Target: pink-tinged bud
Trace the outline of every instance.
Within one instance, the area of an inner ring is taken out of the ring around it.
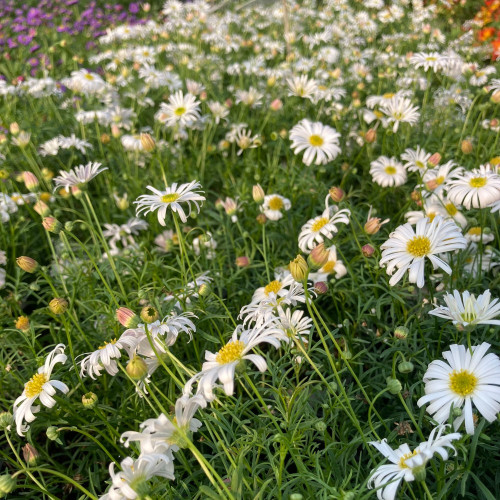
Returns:
[[[73,186],[71,186],[71,193],[75,198],[79,199],[81,198],[83,194],[82,189],[79,187],[75,185]]]
[[[434,190],[438,187],[438,183],[436,179],[431,179],[425,183],[426,187],[429,191],[433,191]]]
[[[27,443],[22,449],[23,453],[23,456],[25,461],[28,465],[33,466],[35,465],[38,459],[39,455],[39,453],[31,444]]]
[[[252,190],[252,194],[253,198],[256,203],[261,204],[264,202],[265,193],[262,187],[258,184],[253,186]]]
[[[375,250],[373,246],[369,244],[367,244],[362,247],[362,252],[364,256],[368,258],[372,256],[374,254]]]
[[[415,190],[413,191],[412,192],[410,196],[411,196],[412,201],[416,202],[421,201],[421,196],[419,192]]]
[[[490,125],[491,127],[495,127],[498,126],[499,122],[497,119],[494,119],[490,120]]]
[[[230,108],[233,104],[232,100],[229,98],[225,100],[225,103],[226,107]]]
[[[40,200],[35,203],[35,204],[33,208],[39,215],[43,217],[49,214],[50,213],[50,209],[46,203]]]
[[[140,141],[143,149],[147,152],[151,152],[155,149],[156,145],[155,141],[150,134],[145,133],[141,133],[140,136]]]
[[[124,307],[120,307],[120,308],[116,310],[116,318],[120,324],[126,328],[132,328],[136,327],[139,322],[139,318],[134,312],[129,309]]]
[[[375,129],[370,128],[366,133],[365,138],[365,142],[367,143],[371,143],[375,142],[376,138],[377,138],[377,134]]]
[[[112,124],[111,127],[111,132],[113,137],[116,138],[120,137],[121,133],[120,129],[116,124]]]
[[[496,104],[499,104],[500,102],[500,90],[498,90],[494,92],[491,97],[491,101]]]
[[[435,153],[429,158],[428,163],[428,164],[434,167],[438,165],[440,163],[441,159],[441,155],[439,153]]]
[[[280,99],[276,99],[272,101],[270,105],[270,109],[274,111],[278,111],[278,110],[282,109],[283,105],[282,101]]]
[[[218,198],[215,202],[214,204],[216,209],[221,210],[225,209],[224,208],[223,200],[220,198]]]
[[[9,127],[11,134],[16,135],[20,132],[20,128],[17,122],[12,122]]]
[[[264,225],[267,221],[267,216],[266,218],[265,214],[261,213],[256,218],[257,222],[261,225]]]
[[[247,267],[249,266],[251,262],[248,256],[241,256],[236,258],[236,266],[242,268]]]
[[[307,260],[309,265],[311,269],[315,270],[319,269],[325,265],[328,260],[329,256],[329,252],[325,249],[324,243],[321,243],[313,249],[309,255]]]
[[[471,141],[466,139],[467,140],[463,140],[461,144],[461,150],[463,154],[467,155],[473,152],[473,145]]]
[[[33,259],[29,257],[25,256],[21,256],[16,259],[16,261],[17,265],[23,270],[26,272],[30,273],[34,273],[38,266],[38,262]]]
[[[345,193],[341,188],[337,187],[333,187],[329,189],[329,194],[331,198],[334,202],[338,203],[344,199],[345,195]]]
[[[375,234],[379,231],[381,227],[386,221],[382,222],[381,223],[381,219],[376,217],[372,217],[365,223],[364,228],[365,232],[370,235],[374,235]]]
[[[328,289],[328,285],[324,282],[316,282],[314,285],[314,290],[317,294],[321,295],[327,293]]]
[[[148,3],[146,3],[142,5],[142,8],[145,13],[146,11],[146,13],[150,11],[151,7],[152,6]]]
[[[199,97],[201,101],[205,101],[207,98],[207,92],[205,91],[203,91],[201,92]]]
[[[56,218],[52,217],[46,217],[42,220],[42,224],[44,228],[44,229],[55,234],[59,234],[61,230],[61,224]]]
[[[39,186],[39,182],[37,178],[32,172],[24,171],[22,175],[24,183],[27,189],[32,192],[37,190],[38,186]]]

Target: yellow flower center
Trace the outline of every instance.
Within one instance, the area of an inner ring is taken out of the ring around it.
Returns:
[[[472,227],[468,232],[469,235],[473,235],[480,236],[481,234],[481,227],[479,226],[475,227]]]
[[[383,117],[383,113],[382,112],[378,110],[374,110],[373,112],[377,118],[381,118]]]
[[[425,236],[416,236],[408,241],[406,249],[408,253],[415,257],[422,257],[426,255],[430,252],[431,247],[431,243],[429,238]]]
[[[426,59],[426,61],[428,61],[432,62],[437,60],[438,59],[434,56],[427,56]]]
[[[393,97],[394,97],[395,94],[393,93],[385,93],[384,95],[383,93],[383,98],[385,99],[389,99]]]
[[[425,167],[424,163],[418,160],[415,163],[415,165],[419,168],[425,168]]]
[[[161,197],[161,201],[165,203],[171,203],[176,201],[180,196],[180,195],[176,193],[172,193],[170,194],[166,194]]]
[[[386,166],[384,170],[387,174],[392,175],[396,174],[397,171],[395,167],[393,166]]]
[[[472,323],[476,320],[476,316],[475,312],[471,311],[466,311],[460,315],[461,319],[465,322],[468,323]]]
[[[336,263],[335,261],[329,261],[325,263],[322,269],[322,272],[329,273],[333,272],[335,267]]]
[[[324,142],[323,138],[318,135],[311,135],[309,139],[310,144],[315,147],[320,147],[322,146]]]
[[[180,108],[175,109],[174,114],[178,116],[182,116],[186,112],[186,108],[182,107],[178,107]]]
[[[280,210],[282,209],[284,205],[282,199],[278,197],[273,197],[269,202],[269,208],[272,210]]]
[[[103,345],[98,347],[99,351],[100,350],[104,349],[107,345],[114,345],[117,341],[117,339],[115,338],[110,341],[111,342],[104,341],[104,343]]]
[[[478,383],[477,377],[472,373],[466,370],[462,370],[458,371],[454,370],[449,377],[449,388],[456,394],[462,397],[470,395],[475,389]]]
[[[267,297],[272,291],[275,295],[276,294],[280,291],[282,287],[282,283],[278,280],[274,280],[264,287],[264,292]]]
[[[245,347],[245,343],[239,340],[231,341],[220,349],[216,356],[216,362],[220,364],[225,364],[233,362],[241,359],[242,353]]]
[[[322,217],[313,223],[312,228],[311,228],[313,232],[317,232],[321,230],[329,221],[330,220],[325,217]]]
[[[86,79],[91,81],[95,79],[94,78],[92,74],[88,73],[86,73],[85,76]]]
[[[401,457],[399,461],[399,467],[404,469],[405,468],[409,468],[407,464],[406,466],[406,460],[407,460],[417,455],[418,451],[417,450],[413,450],[415,451],[406,454]]]
[[[436,216],[437,215],[436,212],[429,212],[425,215],[429,218],[430,222],[432,222]]]
[[[445,178],[444,176],[440,176],[436,178],[435,181],[437,185],[441,185],[444,182]]]
[[[487,181],[485,177],[473,177],[475,178],[471,178],[469,182],[469,185],[474,188],[480,188],[484,186],[485,186]]]
[[[447,203],[445,206],[446,209],[449,215],[452,216],[456,215],[458,211],[454,204],[452,203]]]
[[[43,373],[34,374],[25,387],[25,393],[28,398],[34,397],[40,394],[42,391],[43,386],[48,380],[47,376]]]

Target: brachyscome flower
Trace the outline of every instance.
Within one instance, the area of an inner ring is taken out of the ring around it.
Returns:
[[[368,483],[368,488],[377,488],[377,497],[381,500],[394,500],[401,481],[411,482],[416,480],[416,476],[421,471],[425,471],[425,467],[428,461],[436,454],[440,455],[443,460],[447,460],[449,455],[447,448],[456,451],[451,443],[462,436],[458,433],[442,435],[447,426],[441,425],[432,430],[428,440],[423,442],[412,451],[406,443],[394,450],[387,443],[386,438],[379,442],[370,442],[382,455],[388,459],[390,463],[381,465],[372,471],[370,479]]]
[[[389,158],[385,156],[382,156],[370,163],[370,174],[372,175],[373,181],[383,187],[390,187],[403,185],[406,181],[407,177],[406,171],[403,165],[395,158]]]
[[[164,103],[161,103],[159,111],[156,113],[155,118],[162,123],[170,127],[177,125],[184,127],[188,127],[198,120],[200,117],[200,109],[199,102],[192,94],[188,93],[184,95],[181,89],[176,92],[176,93],[170,96],[168,104]]]
[[[491,292],[487,290],[476,298],[475,295],[465,291],[461,294],[455,289],[453,294],[446,294],[443,298],[447,306],[440,306],[429,312],[429,314],[446,319],[451,320],[454,325],[460,325],[465,327],[483,324],[500,325],[500,320],[492,319],[500,315],[500,306],[499,299],[495,299],[491,302]]]
[[[381,110],[387,117],[389,123],[393,123],[393,132],[396,133],[400,123],[408,123],[412,125],[416,124],[420,117],[417,106],[412,106],[411,99],[395,96],[387,102],[381,104]]]
[[[59,172],[59,176],[53,179],[56,185],[54,191],[60,187],[63,187],[68,193],[70,187],[77,187],[81,189],[91,180],[99,174],[108,168],[102,168],[100,163],[89,162],[87,165],[81,165],[76,167],[68,172],[62,171]]]
[[[260,209],[269,220],[276,221],[283,217],[283,211],[287,211],[291,208],[291,204],[290,200],[278,194],[272,194],[264,196],[264,201],[260,208]]]
[[[489,422],[496,420],[497,415],[500,410],[500,358],[494,353],[486,353],[491,345],[485,342],[478,346],[473,346],[470,351],[466,346],[453,344],[448,351],[442,352],[446,362],[439,360],[432,361],[429,365],[423,379],[425,383],[425,396],[421,397],[416,404],[420,407],[430,402],[427,411],[439,424],[447,421],[453,408],[463,408],[462,414],[455,419],[453,425],[456,431],[465,420],[465,426],[468,434],[474,434],[474,420],[472,410],[473,404],[482,416]]]
[[[448,264],[438,257],[438,254],[466,248],[468,242],[461,233],[459,228],[453,221],[445,220],[440,216],[436,216],[431,223],[427,217],[417,221],[415,231],[409,223],[400,226],[391,234],[389,239],[380,247],[383,251],[380,266],[387,265],[387,273],[391,278],[389,283],[392,287],[399,282],[407,270],[409,271],[409,283],[416,283],[419,288],[423,288],[425,279],[424,270],[426,256],[431,262],[434,269],[440,268],[450,275],[452,271]],[[396,273],[392,275],[396,268]]]
[[[153,195],[141,195],[133,204],[137,204],[136,215],[141,213],[145,214],[158,210],[158,220],[161,225],[165,226],[166,211],[169,207],[173,212],[177,213],[184,223],[188,220],[181,203],[187,203],[189,211],[188,216],[192,211],[191,203],[195,204],[198,214],[200,209],[198,202],[205,201],[206,198],[202,195],[203,191],[198,191],[201,187],[200,183],[196,181],[179,185],[174,182],[170,187],[166,187],[165,191],[161,191],[151,186],[146,187],[155,194]]]
[[[13,415],[16,425],[17,432],[21,437],[28,430],[29,426],[23,424],[24,421],[30,423],[35,420],[35,413],[39,412],[41,406],[33,406],[37,398],[42,404],[48,408],[52,408],[56,402],[52,396],[56,393],[56,389],[65,394],[70,390],[65,383],[50,379],[52,371],[57,363],[66,363],[67,356],[64,354],[65,346],[59,343],[48,355],[45,362],[25,385],[22,395],[15,400],[14,404]]]

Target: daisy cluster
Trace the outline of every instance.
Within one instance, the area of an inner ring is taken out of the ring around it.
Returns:
[[[54,28],[45,41],[52,59],[25,78],[16,78],[23,57],[9,53],[0,87],[0,249],[2,410],[0,423],[5,472],[0,477],[0,493],[65,498],[78,494],[92,499],[202,498],[412,498],[499,497],[500,491],[487,465],[498,455],[500,400],[500,287],[499,217],[500,211],[500,77],[484,46],[475,43],[474,22],[443,18],[443,2],[362,0],[251,2],[168,1],[161,7],[131,2],[126,6],[91,3],[73,28],[68,27],[78,5],[70,0],[51,16],[46,11],[59,2],[43,2],[35,9],[2,7],[17,20],[18,42],[30,48],[46,28]],[[150,20],[136,23],[138,14],[156,9]],[[71,53],[55,63],[61,49]],[[11,35],[2,42],[16,48]],[[25,442],[23,460],[17,450]]]

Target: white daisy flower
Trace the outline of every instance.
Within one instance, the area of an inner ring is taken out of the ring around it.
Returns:
[[[451,443],[462,436],[458,433],[454,433],[442,436],[447,426],[441,425],[432,430],[428,440],[422,443],[412,451],[406,443],[393,450],[387,443],[386,438],[379,442],[370,442],[382,455],[388,459],[391,463],[381,465],[372,471],[370,479],[368,483],[368,488],[377,488],[377,497],[381,500],[394,500],[401,481],[411,482],[416,479],[415,475],[420,471],[425,469],[427,462],[436,454],[440,455],[443,460],[447,460],[449,455],[447,448],[457,452]]]
[[[268,343],[279,349],[281,341],[288,341],[282,330],[272,321],[246,330],[241,324],[235,329],[230,341],[220,349],[217,353],[205,352],[205,361],[202,366],[202,371],[198,373],[187,382],[183,391],[185,395],[190,395],[194,382],[198,382],[198,393],[202,394],[208,402],[215,398],[213,390],[218,379],[223,384],[224,392],[230,396],[234,391],[234,379],[236,367],[244,360],[253,362],[261,373],[267,370],[267,363],[262,356],[250,352],[261,343]]]
[[[268,298],[273,295],[279,298],[283,296],[288,292],[290,287],[296,283],[291,274],[287,274],[282,277],[279,277],[266,285],[266,286],[257,288],[253,295],[250,303],[257,303]]]
[[[321,216],[315,217],[302,226],[298,239],[299,248],[305,253],[309,253],[314,247],[323,242],[325,238],[332,239],[334,234],[338,232],[337,224],[341,223],[345,224],[349,224],[350,209],[345,209],[335,212],[335,207],[328,207],[328,200],[329,196],[326,197],[326,207]]]
[[[73,91],[82,93],[88,95],[96,94],[99,93],[105,89],[107,85],[100,75],[96,73],[90,72],[84,69],[71,72],[71,77],[63,79],[62,83],[67,87]]]
[[[452,321],[454,325],[460,325],[464,327],[472,326],[482,324],[500,325],[500,320],[492,319],[500,315],[500,306],[499,299],[495,299],[491,302],[491,292],[487,290],[476,298],[475,295],[465,291],[461,294],[456,289],[452,294],[446,294],[443,298],[447,306],[440,306],[429,312],[429,314]]]
[[[50,380],[53,369],[57,363],[65,363],[68,357],[64,354],[65,346],[59,343],[49,354],[46,359],[44,365],[39,368],[37,372],[25,385],[22,395],[15,400],[13,407],[13,415],[16,425],[17,432],[21,437],[30,427],[22,424],[25,421],[31,424],[35,419],[35,413],[39,412],[41,406],[34,406],[35,401],[39,399],[40,403],[48,408],[52,408],[56,402],[52,396],[56,393],[56,389],[60,391],[64,394],[68,393],[69,389],[67,385],[57,380]]]
[[[76,186],[81,189],[87,183],[99,174],[108,168],[100,168],[102,164],[90,162],[86,165],[81,165],[76,167],[68,172],[62,171],[59,172],[60,175],[54,178],[55,185],[54,191],[60,187],[62,187],[68,192],[70,187]]]
[[[225,105],[215,101],[211,101],[207,103],[208,107],[214,118],[215,124],[219,124],[221,120],[225,120],[226,118],[229,114],[229,109]]]
[[[403,165],[394,157],[390,158],[382,156],[370,163],[370,173],[372,176],[373,181],[383,187],[391,187],[403,185],[407,179],[406,171]]]
[[[422,67],[426,71],[430,69],[437,71],[443,67],[446,61],[446,58],[438,52],[424,53],[426,52],[420,52],[411,56],[410,61],[410,65],[416,69]]]
[[[260,208],[261,212],[263,212],[267,219],[274,221],[277,221],[283,217],[283,211],[287,211],[291,208],[291,204],[290,200],[278,194],[265,195],[263,203]]]
[[[140,231],[144,230],[148,228],[148,224],[146,221],[136,218],[131,218],[126,223],[121,225],[115,224],[104,224],[105,229],[103,232],[104,237],[108,238],[111,249],[117,249],[117,243],[120,242],[124,248],[136,245],[133,235],[138,235]]]
[[[172,127],[177,125],[181,127],[189,127],[200,118],[200,107],[199,102],[196,97],[189,93],[183,94],[182,90],[178,90],[177,92],[170,96],[168,104],[166,103],[161,103],[159,111],[155,114],[155,119],[169,127]]]
[[[420,407],[430,402],[427,411],[439,424],[447,421],[453,408],[463,408],[463,413],[454,420],[453,425],[456,431],[465,420],[466,433],[474,435],[474,422],[472,410],[473,404],[482,416],[489,422],[495,421],[500,408],[500,360],[496,354],[486,353],[491,345],[485,342],[478,346],[473,346],[470,350],[464,346],[455,344],[450,346],[450,350],[442,353],[446,361],[438,360],[432,361],[429,365],[423,379],[425,383],[425,396],[421,397],[416,404]]]
[[[304,150],[303,160],[304,164],[309,166],[314,162],[315,165],[325,164],[335,159],[341,151],[339,144],[340,135],[334,128],[324,125],[320,122],[312,122],[307,119],[303,119],[290,130],[290,139],[292,142],[291,147],[296,155]]]
[[[449,161],[433,169],[428,169],[424,174],[422,179],[424,182],[424,186],[417,186],[417,188],[424,187],[427,189],[423,191],[423,195],[426,196],[430,194],[439,195],[445,190],[447,189],[447,182],[456,175],[460,175],[463,171],[462,167],[455,168],[456,164],[452,161]]]
[[[307,75],[303,75],[299,76],[296,76],[286,80],[289,91],[288,96],[295,96],[308,99],[314,101],[315,96],[318,89],[318,82],[314,79],[309,79]]]
[[[399,282],[405,273],[409,271],[409,283],[416,283],[419,288],[423,288],[425,279],[424,270],[426,256],[431,262],[434,269],[440,268],[450,275],[452,270],[446,262],[436,255],[441,253],[466,248],[467,242],[454,222],[444,219],[437,215],[431,223],[427,217],[417,221],[415,231],[409,223],[400,226],[391,234],[389,239],[381,246],[382,251],[382,257],[379,263],[381,267],[387,265],[387,273],[391,278],[389,283],[392,287]],[[398,270],[393,276],[394,269]]]
[[[421,211],[410,211],[405,214],[405,217],[410,224],[414,225],[421,219],[427,217],[431,221],[438,215],[442,216],[445,219],[452,219],[455,223],[463,228],[468,224],[466,217],[459,211],[457,207],[443,196],[442,192],[437,196],[432,195],[429,197],[424,199],[422,209]]]
[[[292,309],[288,308],[284,311],[280,309],[277,319],[277,324],[283,331],[289,340],[295,340],[299,339],[306,344],[309,341],[304,337],[311,333],[313,321],[310,317],[304,315],[304,311],[300,310],[297,310],[292,313]]]
[[[136,215],[142,213],[145,215],[158,209],[158,220],[161,226],[165,226],[166,212],[168,208],[179,215],[180,219],[185,223],[187,218],[181,203],[187,203],[189,211],[188,217],[192,211],[191,202],[195,205],[198,214],[200,210],[199,202],[205,201],[206,198],[201,194],[203,191],[196,191],[201,188],[201,184],[195,180],[189,183],[181,184],[173,183],[170,187],[166,187],[165,191],[161,191],[151,186],[146,187],[155,194],[153,195],[142,195],[133,203],[137,204]]]
[[[487,227],[483,229],[479,226],[472,226],[464,235],[469,242],[479,243],[481,240],[485,244],[489,243],[495,239],[494,235],[491,233],[491,229]]]
[[[417,106],[413,106],[410,99],[397,96],[395,96],[387,102],[383,102],[380,107],[380,110],[387,116],[389,124],[393,122],[393,132],[396,133],[400,123],[408,123],[412,126],[417,123],[420,117]]]
[[[424,172],[428,167],[427,163],[431,155],[417,145],[416,151],[408,147],[402,155],[401,154],[401,159],[406,161],[404,167],[410,172]]]
[[[462,204],[466,209],[475,208],[484,208],[495,203],[500,200],[500,175],[494,172],[485,165],[480,165],[479,169],[475,169],[457,176],[448,182],[447,187],[448,198],[455,204]]]
[[[261,101],[263,94],[252,87],[250,87],[249,90],[237,90],[235,94],[236,96],[236,104],[241,103],[251,108],[257,108],[261,106]]]

